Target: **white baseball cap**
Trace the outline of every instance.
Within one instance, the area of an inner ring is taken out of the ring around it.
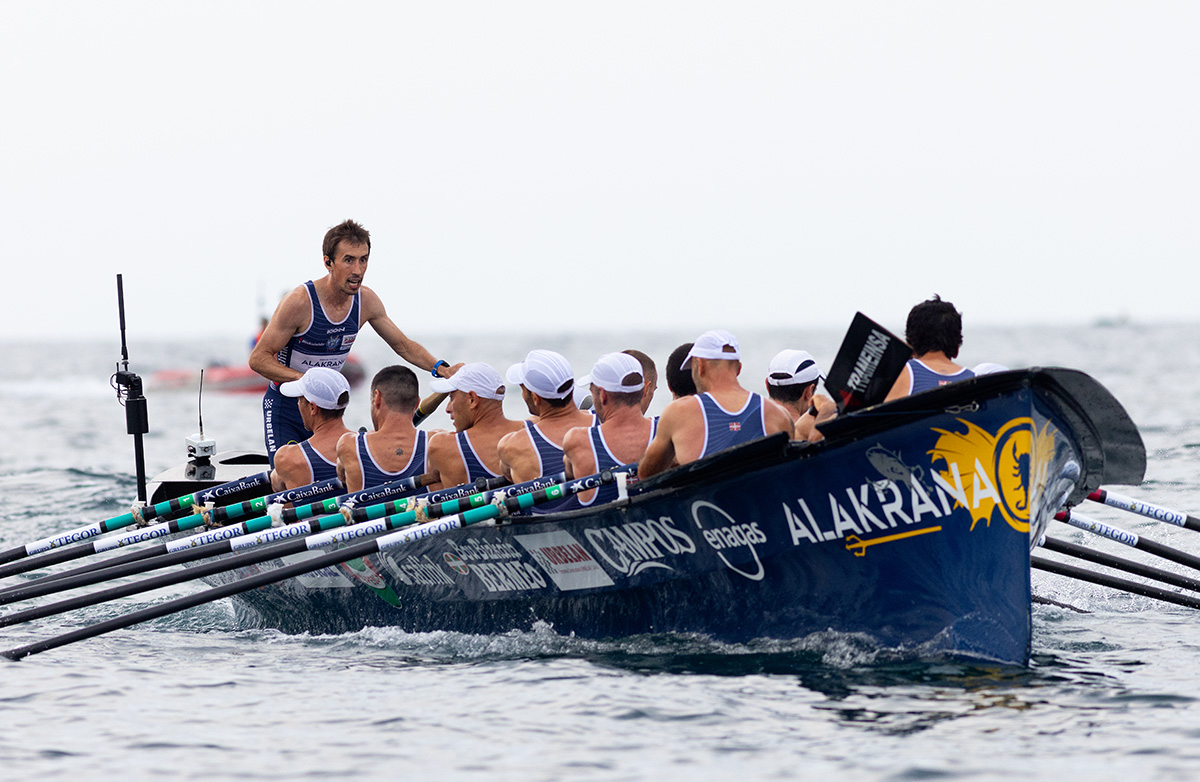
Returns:
[[[279,389],[282,394],[289,397],[303,397],[320,408],[328,410],[344,409],[348,405],[350,388],[348,380],[339,371],[326,367],[314,367],[307,370],[301,378],[280,384]]]
[[[681,365],[681,369],[688,369],[691,358],[715,359],[720,360],[740,360],[739,346],[736,337],[730,332],[723,330],[711,330],[703,333],[696,340]]]
[[[437,378],[430,383],[431,390],[437,393],[449,393],[454,390],[476,393],[479,397],[495,400],[503,400],[506,388],[503,381],[496,370],[486,363],[476,362],[464,365],[448,378]]]
[[[786,349],[781,351],[771,360],[768,370],[767,383],[776,386],[806,384],[823,378],[819,368],[810,353],[800,350]]]
[[[976,376],[998,372],[1008,371],[1008,367],[997,363],[989,362],[984,362],[975,366],[972,370]]]
[[[608,353],[599,358],[588,375],[580,379],[579,384],[585,387],[593,384],[611,393],[632,393],[639,392],[645,387],[641,364],[632,356],[622,353]],[[635,374],[638,378],[637,382],[627,384],[622,381],[631,374]]]
[[[529,352],[523,362],[510,366],[505,374],[508,382],[525,386],[531,392],[541,397],[549,399],[561,399],[571,395],[574,385],[573,370],[565,357],[553,351],[537,349]]]

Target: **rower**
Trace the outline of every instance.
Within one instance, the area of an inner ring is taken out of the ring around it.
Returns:
[[[713,329],[698,337],[679,368],[690,370],[698,395],[675,400],[663,410],[656,433],[639,465],[639,478],[646,478],[676,465],[685,464],[737,444],[779,432],[793,433],[792,421],[786,412],[777,404],[743,388],[738,381],[741,365],[738,342],[731,332]]]
[[[816,394],[816,386],[823,378],[815,359],[805,350],[785,349],[777,354],[770,362],[765,383],[769,398],[781,406],[793,421],[793,440],[808,440],[813,431],[815,425],[836,416],[836,403],[826,395]]]
[[[283,298],[251,352],[249,366],[271,382],[263,398],[265,445],[272,464],[277,450],[285,443],[302,441],[311,434],[300,419],[296,404],[279,392],[279,383],[297,379],[310,367],[318,366],[341,369],[363,323],[369,324],[400,357],[437,377],[450,376],[456,367],[436,358],[419,343],[407,337],[389,317],[379,295],[361,283],[367,269],[371,245],[369,232],[358,223],[348,220],[328,230],[324,237],[323,252],[327,274],[322,278],[297,287]]]
[[[547,350],[533,350],[528,353],[524,361],[511,366],[506,373],[507,382],[520,385],[523,399],[532,417],[523,423],[523,429],[507,435],[499,441],[498,450],[504,474],[515,484],[563,471],[562,443],[567,431],[578,426],[590,426],[593,420],[591,415],[578,409],[573,401],[574,377],[570,363],[560,354]]]
[[[667,385],[673,400],[696,394],[696,388],[689,370],[683,368],[684,362],[694,343],[686,342],[674,349],[668,359],[665,373]]]
[[[647,413],[652,403],[657,387],[658,375],[657,368],[652,358],[642,351],[635,349],[625,349],[623,353],[636,359],[640,365],[644,383],[640,405],[642,416]]]
[[[568,478],[588,475],[640,460],[654,435],[655,421],[645,417],[645,383],[642,364],[627,352],[602,355],[587,375],[579,381],[589,386],[598,422],[587,428],[581,427],[569,430],[564,437],[564,465]],[[577,494],[580,505],[586,506],[610,502],[618,497],[618,487],[612,483],[598,489]]]
[[[495,478],[503,474],[497,444],[506,434],[522,430],[523,423],[506,418],[503,411],[503,401],[506,389],[497,371],[485,362],[466,363],[449,378],[436,380],[430,384],[431,391],[450,395],[446,410],[454,424],[456,432],[438,432],[429,439],[429,468],[440,475],[439,483],[429,487],[435,489],[471,483],[480,478]]]
[[[337,451],[339,439],[349,431],[342,420],[350,397],[350,385],[341,373],[326,367],[314,367],[305,372],[298,380],[281,383],[278,390],[285,397],[296,399],[303,426],[314,433],[308,438],[298,443],[291,443],[279,449],[271,475],[272,487],[277,491],[299,487],[315,482],[337,477]]]
[[[370,415],[374,432],[347,432],[337,441],[337,473],[347,491],[352,492],[429,472],[427,453],[428,432],[416,429],[412,422],[414,413],[420,401],[420,390],[416,375],[408,367],[394,365],[383,368],[375,374],[371,384]]]
[[[889,401],[938,387],[945,384],[974,377],[974,372],[954,362],[963,343],[961,315],[950,302],[941,300],[936,293],[932,298],[916,305],[909,312],[906,323],[905,339],[913,351],[913,357],[907,363],[904,370],[887,395],[885,401]]]

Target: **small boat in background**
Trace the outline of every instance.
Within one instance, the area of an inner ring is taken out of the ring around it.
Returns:
[[[244,363],[234,365],[214,364],[204,368],[204,389],[230,393],[247,393],[262,394],[266,389],[268,381]],[[157,391],[194,390],[199,387],[200,369],[169,369],[155,372],[148,379],[148,389]],[[356,357],[350,355],[341,369],[352,388],[361,384],[366,376],[366,371]]]

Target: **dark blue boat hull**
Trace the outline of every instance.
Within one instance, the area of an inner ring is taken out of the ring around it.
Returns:
[[[827,442],[814,447],[769,437],[634,485],[629,499],[595,509],[540,517],[508,519],[497,526],[472,526],[419,540],[401,548],[246,593],[236,598],[248,621],[290,632],[332,633],[376,626],[489,634],[545,623],[561,634],[600,638],[653,633],[693,633],[733,643],[765,638],[794,639],[825,631],[863,634],[882,646],[909,650],[923,657],[962,657],[1014,664],[1027,663],[1031,642],[1030,543],[1063,503],[1104,482],[1134,482],[1140,438],[1119,405],[1105,407],[1105,421],[1089,418],[1087,408],[1112,397],[1087,376],[1065,370],[1032,370],[917,396],[856,414],[829,428]]]

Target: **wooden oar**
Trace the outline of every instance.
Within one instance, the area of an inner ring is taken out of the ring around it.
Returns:
[[[1103,489],[1098,489],[1088,494],[1087,499],[1106,505],[1194,531],[1200,531],[1200,520],[1190,514],[1134,499],[1120,494]]]
[[[0,605],[7,604],[181,564],[338,528],[352,522],[362,523],[389,516],[410,515],[415,521],[417,509],[428,499],[443,492],[354,508],[348,511],[281,526],[273,526],[270,519],[256,519],[210,530],[182,539],[163,543],[152,558],[140,558],[98,570],[87,570],[55,579],[44,579],[12,587],[0,593]],[[423,512],[427,518],[436,518],[483,506],[495,499],[499,492],[525,494],[548,488],[566,477],[561,474],[553,477],[546,477],[503,489],[497,489],[447,500],[425,506]]]
[[[140,527],[136,531],[84,543],[80,545],[53,549],[39,555],[0,566],[0,578],[35,570],[52,565],[151,540],[204,525],[222,525],[235,518],[264,515],[272,503],[289,503],[316,499],[341,492],[344,488],[338,479],[334,478],[304,486],[282,491],[252,500],[194,513],[155,525]],[[193,511],[201,506],[192,504]]]
[[[1200,593],[1200,580],[1177,574],[1172,572],[1119,557],[1065,541],[1043,536],[1040,545],[1048,550],[1148,578]]]
[[[572,494],[597,488],[614,480],[614,471],[608,470],[521,495],[505,497],[497,503],[480,507],[359,542],[364,535],[373,534],[371,530],[355,528],[375,527],[386,521],[395,527],[415,524],[415,514],[403,514],[376,522],[359,525],[298,541],[290,541],[256,551],[199,566],[182,574],[170,573],[147,581],[158,581],[182,575],[184,580],[231,570],[303,551],[310,551],[341,543],[349,543],[348,547],[277,569],[258,573],[252,576],[196,594],[173,600],[33,644],[1,652],[0,655],[14,660],[145,621],[328,567],[388,550],[419,539],[562,498]]]
[[[1102,574],[1089,570],[1031,555],[1031,566],[1037,569],[1147,597],[1192,608],[1200,608],[1200,598],[1180,594],[1148,585]]]
[[[268,472],[264,472],[139,509],[136,516],[133,511],[106,520],[65,532],[5,551],[0,553],[0,563],[11,562],[74,543],[80,542],[136,523],[139,515],[143,521],[153,519],[166,514],[206,503],[237,491],[270,487],[270,476]]]
[[[1085,517],[1070,510],[1064,510],[1055,515],[1055,519],[1066,523],[1076,528],[1090,532],[1120,543],[1195,569],[1200,570],[1200,558],[1145,538],[1131,532]]]

